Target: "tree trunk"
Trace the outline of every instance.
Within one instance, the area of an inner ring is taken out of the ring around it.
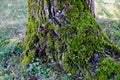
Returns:
[[[59,62],[59,63],[63,68],[66,72],[77,73],[83,68],[87,67],[88,65],[92,60],[94,58],[98,59],[99,58],[94,55],[99,55],[97,56],[101,57],[105,55],[105,49],[109,49],[107,50],[112,51],[118,53],[118,48],[112,45],[112,44],[102,32],[98,24],[94,18],[93,16],[95,16],[94,11],[94,1],[92,0],[28,0],[28,7],[29,17],[27,25],[27,29],[26,36],[23,43],[22,44],[23,48],[25,49],[23,53],[24,55],[24,60],[22,61],[22,65],[28,62],[33,61],[37,58],[41,58],[42,62],[48,62],[46,63],[53,62]]]
[[[92,15],[95,17],[94,6],[94,0],[87,0],[88,6]]]

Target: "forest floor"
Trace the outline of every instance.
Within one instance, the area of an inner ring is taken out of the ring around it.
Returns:
[[[32,63],[34,64],[29,64],[29,67],[24,67],[23,69],[20,65],[21,59],[20,53],[21,55],[22,49],[16,46],[17,42],[18,42],[22,41],[25,35],[27,18],[28,18],[27,11],[27,1],[25,0],[0,0],[0,80],[29,80],[30,77],[32,80],[34,80],[36,77],[33,76],[37,76],[40,80],[53,80],[57,79],[58,80],[58,73],[52,71],[44,65],[40,64],[38,62]],[[120,21],[119,23],[120,16],[119,12],[120,11],[116,12],[116,16],[114,13],[107,11],[106,11],[107,9],[104,6],[101,8],[106,9],[102,12],[100,11],[96,11],[97,15],[97,19],[100,24],[100,26],[102,26],[104,32],[107,33],[108,37],[110,38],[112,42],[120,47]],[[61,74],[61,78],[60,79],[64,80],[68,80],[68,79],[67,75]],[[96,10],[102,4],[104,3],[98,1],[103,1],[101,0],[97,0],[96,2],[100,3],[98,5],[97,3]],[[117,8],[114,9],[117,9],[120,5],[118,4],[116,4]],[[114,14],[113,16],[110,15]],[[106,5],[108,5],[107,3]],[[103,9],[99,9],[101,10]],[[114,20],[113,18],[114,16]],[[31,78],[35,78],[33,79]],[[104,17],[101,17],[102,16]],[[39,65],[41,66],[38,66]],[[39,75],[41,76],[38,76]]]
[[[16,75],[19,76],[22,74],[18,72],[20,69],[19,63],[20,63],[19,56],[22,50],[16,47],[17,42],[21,41],[22,40],[26,30],[26,27],[25,27],[27,20],[27,4],[26,0],[0,0],[0,80],[18,80],[20,79],[16,77]],[[14,51],[16,50],[17,52]]]

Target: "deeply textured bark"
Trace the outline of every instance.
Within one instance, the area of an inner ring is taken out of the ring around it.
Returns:
[[[97,58],[102,55],[103,56],[105,52],[104,51],[106,48],[111,51],[117,51],[117,48],[111,45],[109,45],[108,40],[104,35],[101,30],[98,24],[94,18],[93,16],[95,16],[94,11],[94,1],[92,0],[30,0],[28,1],[29,17],[27,27],[27,31],[25,39],[22,45],[24,48],[24,60],[21,62],[24,64],[33,60],[33,62],[36,58],[40,58],[43,62],[49,62],[58,61],[59,64],[63,67],[66,72],[79,73],[80,69],[86,67],[93,57],[95,57],[95,59],[99,59]],[[98,55],[98,57],[95,56]]]

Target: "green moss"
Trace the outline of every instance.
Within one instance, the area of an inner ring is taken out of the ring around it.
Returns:
[[[120,67],[120,62],[119,62],[112,58],[106,58],[102,60],[101,59],[98,65],[98,69],[96,70],[97,76],[97,80],[102,80],[100,79],[104,80],[102,79],[106,80],[110,79],[119,80],[120,78],[120,71],[119,73]],[[116,76],[116,77],[115,78],[115,76]]]
[[[104,39],[102,37],[102,33],[99,28],[99,26],[91,14],[89,10],[87,10],[83,12],[82,13],[81,7],[77,7],[78,3],[77,1],[72,3],[74,4],[71,8],[71,12],[66,12],[66,14],[68,17],[70,21],[70,22],[69,26],[70,25],[66,31],[65,35],[68,32],[70,32],[69,36],[70,35],[74,36],[73,37],[72,39],[66,38],[68,39],[64,39],[67,44],[68,44],[67,47],[63,61],[63,67],[65,67],[66,71],[69,72],[71,71],[70,69],[75,69],[76,71],[82,66],[84,67],[88,65],[89,61],[92,57],[94,52],[101,52],[104,50],[100,47],[102,47],[102,41],[104,41]],[[82,6],[85,4],[82,4],[78,6]],[[76,33],[73,31],[74,29],[76,32]],[[64,65],[65,63],[69,65]],[[80,3],[82,3],[81,1]],[[75,8],[74,6],[75,4]],[[74,63],[74,67],[73,65]],[[69,68],[70,67],[72,68]],[[73,71],[75,70],[72,70]]]
[[[120,48],[116,45],[112,44],[114,43],[108,43],[110,42],[103,41],[103,45],[107,48],[112,52],[114,52],[118,55],[120,55]]]
[[[19,44],[18,45],[24,49],[23,56],[24,54],[24,58],[22,62],[22,65],[25,64],[23,65],[27,64],[27,63],[32,61],[33,59],[34,61],[35,54],[39,54],[40,53],[36,53],[36,46],[34,45],[41,45],[43,41],[41,38],[43,36],[39,36],[43,34],[39,34],[38,29],[38,28],[40,25],[42,21],[42,18],[39,18],[37,21],[34,16],[34,11],[31,11],[37,9],[39,14],[40,12],[41,14],[42,7],[43,7],[45,6],[40,7],[42,6],[40,6],[36,3],[38,3],[37,0],[29,0],[28,2],[29,16],[28,21],[26,26],[27,28],[26,35],[24,40],[25,41]],[[45,0],[41,0],[42,4],[44,1]]]
[[[9,43],[10,43],[10,39],[6,39],[8,40],[0,40],[0,47],[3,45],[5,45]]]
[[[23,66],[27,64],[25,63],[32,62],[30,61],[34,60],[35,52],[35,50],[33,50],[28,53],[29,55],[28,56],[24,55],[24,59],[21,64]],[[25,54],[25,53],[24,52],[24,54]]]

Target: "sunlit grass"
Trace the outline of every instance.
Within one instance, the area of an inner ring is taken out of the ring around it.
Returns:
[[[118,0],[95,0],[95,11],[96,13],[98,18],[103,19],[116,20],[120,20],[120,5],[119,7],[120,1]]]
[[[113,43],[119,46],[120,46],[120,0],[95,0],[95,9],[96,17],[98,21],[99,22],[101,27],[102,27],[103,30],[108,36],[112,41]]]

